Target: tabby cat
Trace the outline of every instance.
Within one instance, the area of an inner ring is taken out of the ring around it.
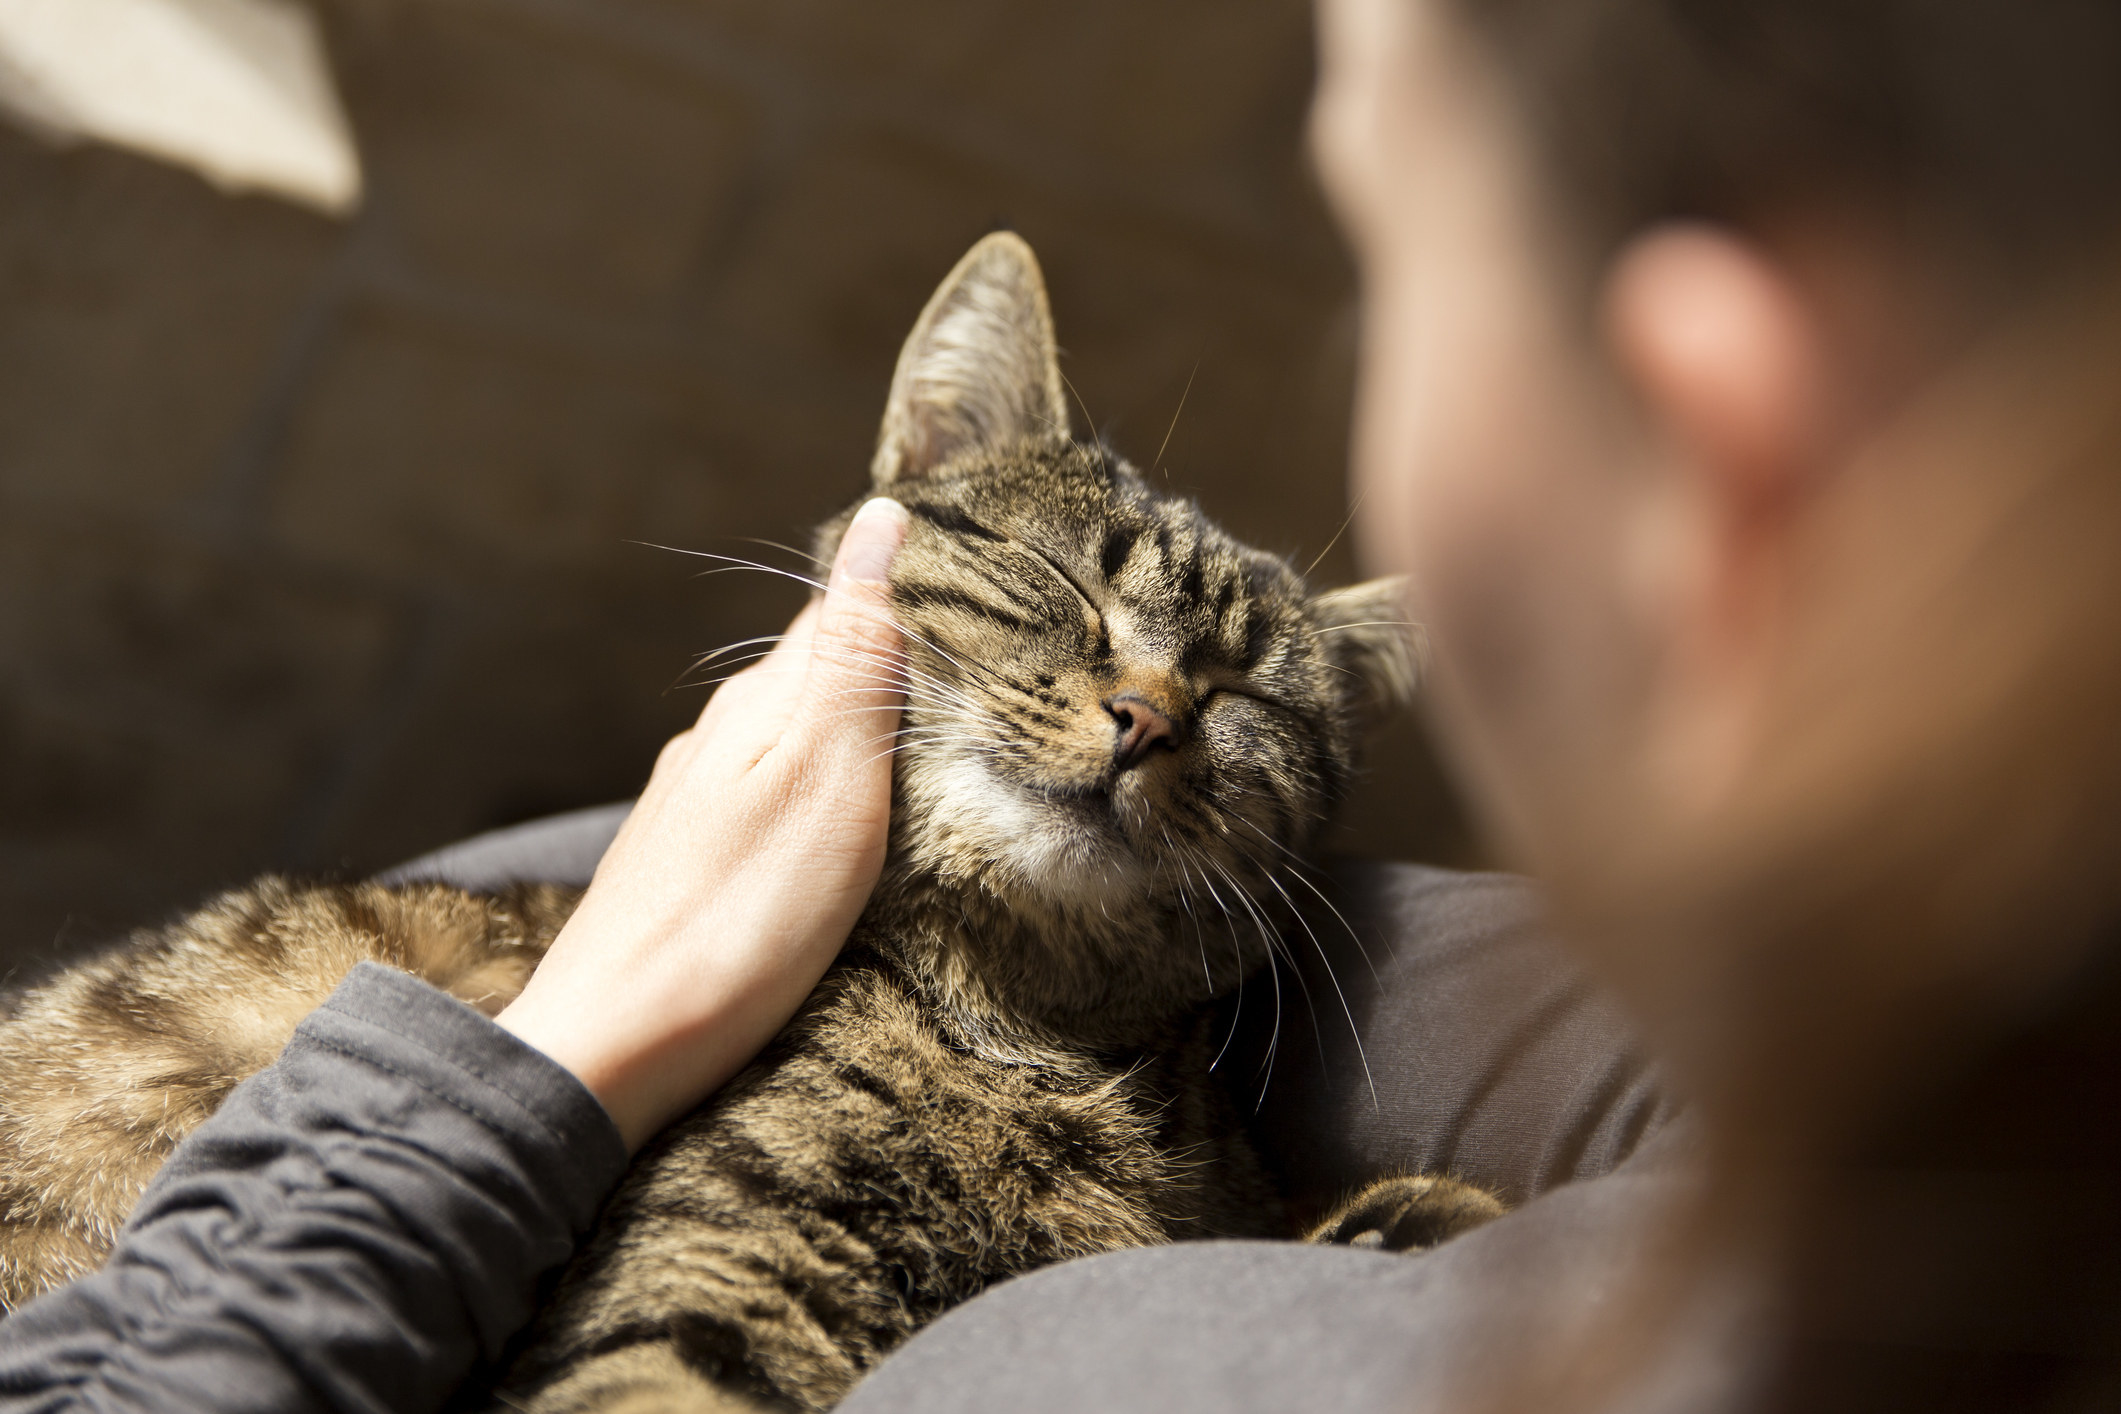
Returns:
[[[641,1152],[497,1392],[505,1407],[538,1411],[828,1409],[881,1356],[939,1313],[1002,1278],[1077,1255],[1191,1238],[1287,1235],[1282,1208],[1209,1069],[1218,1051],[1209,1005],[1267,959],[1287,865],[1300,855],[1348,774],[1360,721],[1411,691],[1415,661],[1388,583],[1313,595],[1284,561],[1232,542],[1186,501],[1157,492],[1102,446],[1071,441],[1043,280],[1028,246],[1005,232],[976,245],[935,294],[902,351],[873,467],[873,482],[912,513],[890,588],[909,646],[890,850],[884,879],[838,960],[791,1024],[739,1078]],[[437,885],[300,887],[270,877],[19,999],[0,1031],[0,1295],[10,1306],[95,1265],[156,1166],[362,957],[403,967],[491,1014],[515,994],[575,903],[574,893],[537,886],[479,898]],[[1406,1247],[1434,1241],[1495,1211],[1487,1196],[1445,1180],[1400,1179],[1365,1192],[1313,1235]],[[818,537],[829,559],[846,515]]]

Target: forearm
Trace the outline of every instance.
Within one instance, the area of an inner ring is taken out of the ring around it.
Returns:
[[[566,1071],[470,1010],[407,976],[367,964],[300,1028],[275,1066],[245,1084],[175,1154],[146,1192],[103,1269],[24,1308],[0,1324],[0,1409],[408,1411],[437,1408],[478,1361],[497,1359],[508,1336],[530,1317],[539,1278],[565,1259],[624,1165],[625,1149],[604,1110]]]

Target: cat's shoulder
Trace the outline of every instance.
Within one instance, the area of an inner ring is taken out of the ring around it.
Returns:
[[[94,1042],[179,1045],[188,1039],[242,1065],[252,1052],[274,1055],[296,1026],[363,960],[400,968],[490,1014],[515,995],[574,907],[579,892],[548,885],[519,885],[492,895],[474,895],[439,883],[305,882],[268,874],[160,927],[146,929],[9,992],[0,1031],[0,1060],[14,1052],[32,1063]]]

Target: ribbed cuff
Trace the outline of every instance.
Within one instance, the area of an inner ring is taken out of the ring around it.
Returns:
[[[596,1098],[567,1069],[471,1007],[401,970],[365,960],[356,966],[329,998],[298,1027],[289,1048],[314,1044],[358,1056],[391,1071],[479,1120],[498,1133],[530,1140],[560,1162],[545,1175],[556,1182],[576,1232],[586,1231],[602,1199],[623,1172],[629,1156],[616,1126]]]

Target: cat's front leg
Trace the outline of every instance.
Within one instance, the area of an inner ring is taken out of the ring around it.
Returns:
[[[529,1414],[646,1414],[684,1410],[724,1414],[826,1410],[832,1408],[870,1365],[920,1323],[898,1268],[885,1248],[912,1220],[882,1189],[885,1173],[849,1176],[826,1161],[833,1149],[830,1118],[814,1109],[791,1115],[784,1095],[759,1087],[683,1121],[643,1154],[608,1204],[599,1228],[572,1263],[496,1397],[501,1409]],[[759,1143],[767,1113],[777,1116],[784,1143]]]
[[[764,1404],[713,1382],[670,1341],[649,1341],[588,1357],[562,1377],[532,1393],[502,1394],[495,1414],[780,1414],[791,1406],[777,1402]]]
[[[1492,1193],[1453,1178],[1429,1175],[1398,1175],[1376,1180],[1351,1196],[1305,1233],[1305,1241],[1400,1252],[1420,1252],[1501,1216],[1507,1209]]]
[[[710,1183],[704,1200],[677,1225],[635,1208],[600,1250],[592,1250],[541,1317],[540,1329],[496,1396],[502,1409],[527,1414],[809,1414],[832,1408],[880,1355],[909,1333],[914,1322],[850,1241],[819,1241],[797,1215],[760,1206],[747,1213],[729,1206]]]

